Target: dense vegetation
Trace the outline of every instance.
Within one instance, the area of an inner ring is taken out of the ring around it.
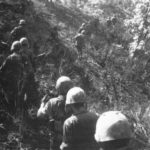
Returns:
[[[53,46],[52,42],[48,40],[50,31],[55,24],[59,29],[59,48],[65,50],[67,54],[61,60],[59,68],[55,67],[55,61],[48,57],[46,61],[42,60],[37,63],[36,79],[39,85],[39,103],[42,96],[47,93],[49,88],[51,88],[55,83],[56,77],[63,75],[68,75],[74,80],[75,84],[79,85],[86,90],[88,97],[89,110],[99,113],[108,110],[121,110],[129,117],[135,134],[135,139],[132,143],[137,150],[148,150],[150,147],[149,143],[150,129],[149,125],[150,121],[149,113],[150,113],[149,105],[150,93],[150,50],[150,4],[149,0],[98,0],[93,2],[92,0],[56,0],[51,3],[44,0],[34,0],[30,1],[24,0],[24,10],[16,12],[16,7],[22,5],[21,0],[17,0],[16,2],[9,4],[9,7],[3,8],[0,2],[0,13],[6,14],[1,18],[0,29],[1,35],[3,35],[3,39],[7,40],[9,32],[17,23],[20,18],[26,19],[28,23],[28,29],[31,45],[36,55],[46,52],[47,53],[52,50]],[[1,142],[2,147],[16,147],[24,149],[41,148],[48,144],[48,136],[47,132],[48,128],[44,125],[41,125],[36,118],[36,112],[37,108],[34,107],[29,110],[30,117],[24,121],[20,121],[22,116],[9,116],[6,123],[0,121],[0,128],[9,128],[8,134],[4,131]],[[85,39],[85,47],[82,59],[77,57],[74,61],[75,48],[73,39],[82,23],[91,23],[98,18],[98,23],[96,27],[91,26],[87,29],[89,32]],[[1,111],[1,118],[5,116],[6,112]],[[70,57],[73,62],[71,63],[67,63]],[[13,124],[13,128],[8,126],[8,124]]]

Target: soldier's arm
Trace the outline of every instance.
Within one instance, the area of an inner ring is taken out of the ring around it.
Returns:
[[[49,116],[49,114],[51,110],[51,105],[50,101],[51,100],[47,101],[48,98],[47,95],[42,98],[40,108],[38,109],[37,116],[38,118],[42,118],[46,116]]]
[[[18,30],[18,27],[15,27],[10,33],[10,35],[11,39],[13,35],[14,36],[15,35],[17,30]]]
[[[9,37],[9,41],[8,39],[9,43],[13,42],[13,37],[14,37],[16,33],[17,27],[16,27],[10,32]]]
[[[3,73],[5,72],[11,63],[11,61],[9,57],[7,57],[6,60],[5,60],[0,68],[0,72]]]
[[[36,64],[34,59],[35,57],[33,53],[30,54],[30,59],[32,66],[34,70],[35,73],[36,70]]]
[[[45,52],[36,56],[34,56],[34,60],[35,62],[42,61],[44,58],[45,60],[46,53]]]
[[[44,108],[45,104],[43,103],[41,103],[39,110],[38,108],[37,117],[39,118],[43,118],[45,115],[46,114],[45,107]]]
[[[68,120],[66,120],[63,126],[63,140],[61,146],[60,144],[60,149],[63,150],[72,150],[73,148],[73,144],[72,146],[73,140],[72,130],[72,126],[73,125],[69,124]]]
[[[16,32],[14,31],[18,28],[15,27],[10,33],[10,35],[12,35]]]

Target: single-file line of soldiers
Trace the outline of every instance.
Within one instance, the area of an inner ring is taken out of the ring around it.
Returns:
[[[37,94],[38,94],[36,86],[35,77],[34,79],[35,68],[34,57],[32,51],[30,47],[29,41],[27,37],[27,33],[25,28],[26,24],[25,20],[21,19],[18,26],[13,29],[10,34],[10,38],[8,44],[3,42],[1,44],[3,45],[1,49],[1,55],[2,61],[1,59],[0,74],[0,84],[2,89],[5,96],[5,98],[3,102],[8,110],[11,114],[15,114],[16,113],[18,108],[23,108],[24,110],[27,109],[27,105],[29,107],[32,103],[36,103],[37,99]],[[20,106],[23,105],[25,106]]]
[[[45,97],[41,100],[41,104],[38,110],[37,115],[38,118],[42,118],[48,116],[49,120],[50,134],[50,150],[99,150],[97,149],[106,150],[131,150],[130,143],[133,136],[132,130],[131,130],[129,122],[126,116],[119,111],[111,111],[105,112],[99,116],[94,113],[88,111],[87,106],[87,97],[85,92],[82,88],[74,86],[73,81],[69,77],[65,76],[61,76],[56,83],[56,89],[58,93],[58,97],[51,98]]]
[[[42,118],[48,116],[49,120],[50,134],[50,150],[95,150],[99,149],[106,150],[129,150],[129,143],[133,136],[128,120],[125,115],[118,111],[109,111],[104,113],[99,116],[93,113],[88,111],[87,104],[87,97],[85,92],[82,88],[74,86],[73,81],[69,77],[65,76],[61,76],[56,82],[56,89],[59,96],[52,98],[45,96],[41,101],[40,108],[38,109],[37,116],[38,118]],[[0,83],[5,93],[6,104],[11,114],[15,114],[17,111],[17,109],[22,109],[26,110],[30,104],[36,103],[37,99],[36,83],[34,77],[35,70],[34,57],[30,48],[27,33],[25,30],[25,20],[20,20],[19,26],[14,28],[11,33],[10,40],[10,46],[11,44],[10,52],[2,64],[0,68]],[[77,48],[82,56],[82,52],[83,46],[79,47],[80,43],[77,43]],[[83,34],[85,32],[80,32]],[[81,45],[84,43],[82,41]]]

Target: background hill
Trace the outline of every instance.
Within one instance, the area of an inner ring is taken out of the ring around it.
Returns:
[[[12,28],[17,25],[20,19],[26,19],[31,48],[37,56],[46,52],[47,56],[44,59],[38,60],[37,63],[36,79],[39,85],[39,103],[42,96],[48,92],[48,89],[54,85],[57,77],[61,75],[67,75],[71,77],[77,85],[81,86],[86,90],[88,97],[88,105],[90,110],[99,113],[109,110],[121,110],[129,117],[135,133],[135,139],[132,143],[137,150],[149,150],[150,119],[149,115],[150,111],[149,106],[150,93],[149,66],[150,59],[149,54],[150,44],[149,46],[150,34],[150,2],[142,0],[101,0],[97,1],[87,0],[56,0],[51,3],[45,0],[23,0],[10,0],[4,1],[0,0],[0,5],[0,35],[2,40],[7,41]],[[20,122],[20,116],[15,117],[13,116],[8,119],[9,121],[13,120],[13,128],[6,127],[9,123],[3,123],[5,128],[9,128],[9,132],[2,135],[1,147],[16,147],[24,149],[46,149],[46,145],[48,145],[48,136],[47,132],[48,128],[38,122],[35,116],[37,107],[33,107],[29,112],[31,116],[29,119],[24,122]],[[74,37],[82,23],[86,23],[88,26],[87,30],[89,34],[85,37],[85,47],[82,59],[76,56],[77,53],[74,44]],[[58,45],[57,49],[64,52],[65,50],[65,55],[60,56],[58,60],[53,60],[50,54],[54,47],[53,40],[49,40],[49,36],[55,26],[57,26],[59,35]],[[96,20],[98,19],[97,26],[92,26]],[[38,123],[39,124],[37,128],[34,127]],[[17,129],[21,127],[21,131]],[[2,115],[6,113],[8,112],[3,112]]]

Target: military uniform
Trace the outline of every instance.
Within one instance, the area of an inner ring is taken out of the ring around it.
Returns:
[[[62,131],[64,120],[65,120],[67,116],[65,112],[65,97],[61,95],[58,96],[58,97],[50,99],[45,106],[43,112],[44,110],[44,113],[48,115],[50,123],[50,149],[55,150],[59,150],[59,147],[62,141],[62,133],[63,129]]]
[[[8,100],[9,108],[12,113],[14,113],[18,102],[19,83],[22,76],[22,70],[23,68],[20,55],[16,53],[12,53],[14,54],[9,55],[4,62],[1,67],[0,70],[1,83],[5,92],[6,92]]]
[[[35,66],[32,53],[31,53],[28,51],[21,53],[21,58],[24,70],[23,68],[23,75],[21,87],[21,95],[19,96],[24,96],[25,93],[27,95],[27,99],[26,103],[29,107],[29,105],[34,103],[34,105],[36,101],[38,96],[38,93],[34,76]]]
[[[85,45],[84,40],[84,35],[82,33],[78,33],[75,37],[75,45],[77,49],[81,56],[82,56],[82,52]]]
[[[61,146],[61,150],[93,150],[97,149],[97,145],[94,139],[95,125],[96,125],[97,117],[96,115],[87,111],[85,111],[83,112],[78,114],[74,114],[69,118],[65,121],[63,129],[63,142]]]
[[[92,113],[87,111],[86,102],[86,95],[84,91],[84,90],[79,87],[73,87],[68,91],[65,104],[66,110],[69,109],[71,110],[72,116],[65,120],[63,127],[63,141],[60,147],[61,150],[95,150],[98,148],[95,139],[94,141],[94,137],[96,122],[98,118],[96,114]]]
[[[33,53],[32,52],[29,48],[29,43],[27,38],[25,37],[24,37],[20,39],[21,46],[21,50],[20,52],[23,65],[24,69],[23,70],[23,76],[21,86],[21,93],[20,95],[22,100],[25,95],[27,96],[26,100],[24,104],[25,104],[24,108],[26,109],[31,105],[36,104],[36,102],[38,98],[37,84],[36,84],[34,76],[35,68]]]
[[[11,31],[10,36],[10,41],[12,42],[18,40],[20,40],[20,38],[28,36],[27,35],[27,34],[23,26],[20,25],[16,27]]]
[[[69,113],[66,113],[65,110],[65,106],[66,94],[68,91],[73,85],[73,84],[70,78],[65,76],[62,76],[57,80],[56,85],[56,89],[59,95],[59,96],[48,100],[45,105],[45,100],[47,101],[45,97],[42,100],[42,102],[37,114],[38,117],[41,117],[47,115],[49,118],[50,125],[49,123],[50,129],[50,150],[57,150],[61,149],[59,148],[62,141],[63,129],[62,130],[64,121],[69,115]]]
[[[82,24],[79,29],[78,32],[79,33],[80,33],[84,30],[86,29],[87,24],[86,23],[82,23]]]
[[[57,27],[54,27],[51,32],[51,37],[53,41],[55,41],[59,40],[58,29]]]

